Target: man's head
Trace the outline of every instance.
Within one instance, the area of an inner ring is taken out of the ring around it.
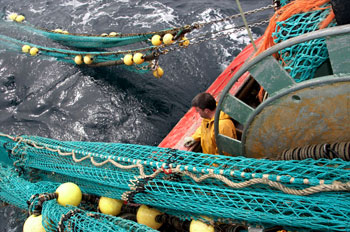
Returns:
[[[210,119],[214,116],[216,108],[216,102],[214,98],[211,94],[203,92],[204,93],[200,93],[193,98],[192,103],[192,107],[195,107],[196,110],[202,118],[205,118]]]

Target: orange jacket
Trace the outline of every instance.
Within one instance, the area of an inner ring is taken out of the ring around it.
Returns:
[[[208,154],[218,154],[218,150],[216,144],[214,126],[214,117],[210,119],[207,119],[203,118],[201,124],[201,125],[192,136],[196,141],[200,141],[201,142],[202,152]],[[229,116],[226,113],[222,112],[220,113],[219,124],[219,133],[235,139],[237,138],[235,127],[232,121]],[[228,155],[230,154],[225,153]]]

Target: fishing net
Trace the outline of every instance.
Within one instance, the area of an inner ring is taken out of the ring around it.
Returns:
[[[279,1],[281,5],[281,6],[285,6],[286,5],[291,1],[293,0],[281,0]]]
[[[120,52],[109,52],[107,51],[103,52],[83,51],[79,51],[64,49],[47,47],[15,39],[4,35],[0,35],[0,48],[6,49],[8,51],[22,52],[22,48],[25,44],[31,48],[36,48],[40,51],[40,56],[46,57],[48,59],[53,59],[73,64],[75,64],[75,56],[90,56],[93,58],[94,64],[106,63],[110,63],[110,65],[123,64],[122,58],[124,57],[124,53]],[[142,73],[147,71],[148,72],[151,68],[150,64],[146,62],[141,64],[134,64],[133,66],[129,66],[123,65],[123,68],[133,71]],[[151,50],[145,53],[146,56],[151,54]]]
[[[196,218],[200,215],[206,215],[217,221],[230,222],[245,222],[252,225],[279,225],[290,228],[341,231],[349,229],[349,189],[350,163],[339,159],[328,160],[324,159],[315,160],[311,159],[287,161],[258,160],[241,157],[230,157],[188,152],[163,148],[128,144],[88,142],[60,141],[34,136],[23,136],[1,140],[18,170],[33,168],[47,171],[36,176],[46,183],[54,183],[72,181],[80,186],[86,193],[118,199],[122,199],[128,202],[152,206],[183,219]],[[10,176],[11,185],[17,185],[17,180]],[[10,187],[2,193],[2,199],[12,199],[6,196],[6,192]],[[29,194],[19,198],[28,200]],[[9,196],[16,193],[9,191]],[[21,188],[19,183],[17,189]],[[47,186],[58,186],[53,184]],[[46,188],[43,192],[48,192]]]
[[[244,26],[228,28],[210,33],[203,33],[190,40],[184,36],[193,30],[202,28],[205,26],[234,19],[239,18],[239,14],[233,15],[220,19],[207,22],[194,23],[190,25],[179,27],[170,28],[158,31],[138,33],[123,33],[112,32],[108,34],[104,33],[100,35],[72,33],[61,29],[47,29],[34,26],[25,21],[25,17],[12,12],[9,16],[0,15],[0,24],[3,29],[0,36],[0,47],[12,51],[22,51],[33,56],[38,56],[79,65],[85,65],[91,67],[95,67],[115,65],[121,65],[132,71],[138,72],[153,71],[153,75],[158,78],[163,75],[163,71],[158,64],[159,57],[172,51],[176,51],[187,47],[191,44],[198,44],[210,40],[214,40],[218,38],[244,29]],[[246,12],[247,15],[270,9],[272,5]],[[253,23],[249,27],[256,27],[268,22],[265,20]],[[31,43],[33,40],[46,42],[50,45],[46,45],[42,42]],[[113,48],[118,47],[119,51],[112,51],[107,48]],[[32,49],[37,49],[37,51],[32,53]],[[153,42],[153,36],[157,37]],[[52,45],[52,41],[57,42]]]
[[[3,21],[7,16],[1,15],[2,19],[2,23],[8,27],[15,28],[21,32],[26,31],[32,34],[39,35],[50,39],[58,42],[67,46],[78,48],[99,49],[115,47],[119,47],[142,42],[149,42],[150,38],[154,35],[158,35],[162,36],[167,33],[171,33],[179,36],[192,30],[190,26],[179,27],[175,28],[170,28],[158,31],[151,32],[137,33],[122,33],[112,32],[108,34],[104,33],[100,35],[92,34],[73,33],[59,29],[54,29],[52,30],[44,28],[37,27],[25,21],[21,22],[11,21]]]
[[[123,219],[119,217],[114,217],[96,212],[92,212],[72,206],[63,207],[57,204],[56,199],[44,202],[41,212],[43,218],[42,223],[46,231],[56,231],[60,222],[65,230],[66,231],[143,231],[156,231],[146,226],[139,224],[133,221]],[[43,181],[32,183],[18,176],[18,174],[15,170],[4,165],[0,165],[0,199],[6,202],[16,206],[22,209],[27,209],[29,200],[35,198],[35,196],[44,193],[53,193],[61,183],[47,181]],[[69,215],[69,212],[76,212],[71,216],[62,221],[62,215]]]
[[[269,25],[266,30],[264,35],[264,39],[255,55],[256,56],[270,47],[276,44],[301,35],[327,27],[331,27],[336,25],[332,8],[329,0],[314,0],[310,1],[302,0],[296,0],[294,1],[279,1],[282,7],[275,12],[274,16],[271,17]],[[280,51],[275,56],[284,68],[296,82],[302,82],[302,81],[314,78],[316,70],[328,59],[328,53],[325,40],[324,38],[307,41],[306,42],[291,46]]]
[[[38,28],[26,22],[17,22],[6,20],[4,15],[0,15],[0,24],[2,31],[0,38],[0,48],[8,51],[21,52],[34,57],[38,56],[45,59],[61,61],[74,64],[92,67],[108,66],[113,65],[121,65],[128,70],[140,73],[148,72],[151,70],[156,70],[158,66],[158,57],[163,46],[154,46],[150,43],[150,39],[154,34],[163,35],[166,33],[172,33],[182,39],[182,34],[192,29],[186,28],[175,28],[163,30],[156,32],[125,34],[105,35],[78,34],[40,28]],[[128,54],[133,55],[137,53],[142,53],[144,61],[138,62],[133,62],[129,65],[124,65],[123,57]],[[107,49],[107,48],[120,47],[120,49],[116,50]],[[31,49],[38,49],[33,53]],[[29,41],[36,41],[35,43]]]
[[[279,51],[280,58],[280,62],[284,67],[285,70],[298,82],[313,78],[318,67],[328,59],[328,53],[325,39],[315,39],[289,47]],[[276,30],[272,35],[277,39],[273,40],[276,44],[291,38],[314,31],[318,30],[320,25],[330,13],[331,8],[325,8],[325,9],[308,12],[295,15],[285,21],[277,22]],[[329,27],[336,26],[335,21],[327,26]]]

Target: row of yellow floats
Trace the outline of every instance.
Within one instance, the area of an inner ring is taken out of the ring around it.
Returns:
[[[157,34],[152,36],[151,41],[152,45],[159,46],[163,43],[166,45],[170,45],[174,43],[174,35],[170,33],[166,33],[163,37]],[[122,58],[125,65],[130,66],[134,64],[142,64],[145,60],[145,55],[138,52],[134,54],[127,54]],[[89,55],[81,56],[83,55],[78,55],[74,57],[74,62],[78,65],[84,64],[89,65],[93,64],[94,60],[93,55]],[[28,53],[32,56],[38,55],[39,49],[35,47],[31,47],[28,45],[22,45],[22,52]],[[11,13],[8,18],[19,23],[24,22],[25,18],[23,15],[19,15],[15,13]],[[164,72],[162,68],[158,66],[154,71],[153,69],[153,74],[157,79],[163,76]],[[184,35],[179,41],[181,41],[179,44],[180,47],[185,47],[189,46],[190,42]],[[108,34],[106,33],[101,34],[101,36],[107,36],[114,37],[120,34],[116,32],[112,32]],[[65,30],[60,29],[56,29],[52,32],[65,34],[69,34],[69,32]]]
[[[55,191],[58,194],[57,201],[58,204],[64,206],[70,205],[74,206],[78,206],[82,199],[82,193],[80,189],[76,184],[69,182],[61,184]],[[137,222],[141,224],[145,225],[154,229],[159,229],[163,224],[156,221],[156,216],[164,214],[156,209],[149,207],[145,205],[141,205],[137,211],[136,216]],[[120,214],[123,205],[123,201],[106,197],[101,197],[99,201],[98,206],[100,212],[109,215],[116,216]],[[24,224],[23,228],[23,232],[46,232],[42,224],[42,215],[37,216],[33,214],[27,218]],[[214,227],[198,220],[192,220],[190,226],[190,232],[214,232]]]

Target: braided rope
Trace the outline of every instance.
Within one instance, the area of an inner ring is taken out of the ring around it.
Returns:
[[[309,195],[320,192],[339,191],[350,191],[350,182],[343,183],[335,180],[332,184],[324,184],[324,180],[320,180],[318,185],[299,190],[287,187],[279,182],[280,177],[277,177],[276,181],[269,180],[269,174],[264,174],[262,178],[255,178],[255,174],[252,174],[252,179],[242,182],[237,183],[230,180],[224,176],[219,174],[214,174],[214,169],[208,169],[209,174],[200,175],[199,177],[195,174],[187,170],[187,165],[184,170],[181,170],[181,165],[177,165],[176,168],[172,168],[170,163],[168,171],[175,174],[183,174],[189,177],[198,183],[210,178],[214,178],[233,188],[243,188],[257,184],[264,184],[282,191],[287,194],[300,195]],[[74,150],[70,152],[62,152],[59,148],[53,149],[46,146],[39,146],[33,140],[24,139],[21,137],[12,137],[1,133],[0,136],[4,136],[12,139],[17,142],[16,148],[20,142],[33,146],[38,149],[43,149],[55,152],[62,156],[72,156],[72,159],[79,162],[86,159],[90,158],[91,163],[95,166],[100,167],[108,163],[113,164],[116,168],[127,169],[139,168],[139,175],[134,180],[130,180],[131,184],[129,186],[131,190],[135,190],[136,184],[140,179],[149,178],[153,179],[154,178],[161,173],[165,171],[164,167],[157,168],[152,174],[146,175],[144,171],[144,166],[140,163],[143,161],[139,160],[134,165],[123,165],[113,160],[109,157],[105,160],[97,163],[91,153],[80,159],[76,159]],[[309,184],[309,179],[303,179],[303,184]],[[295,178],[291,177],[290,182],[291,183],[295,182]],[[100,155],[100,158],[105,158],[105,156]],[[244,172],[242,172],[240,176],[244,176]],[[224,170],[218,171],[222,174]],[[193,169],[194,173],[196,170],[194,167]],[[122,159],[118,156],[118,160]],[[130,158],[128,161],[131,162]]]

